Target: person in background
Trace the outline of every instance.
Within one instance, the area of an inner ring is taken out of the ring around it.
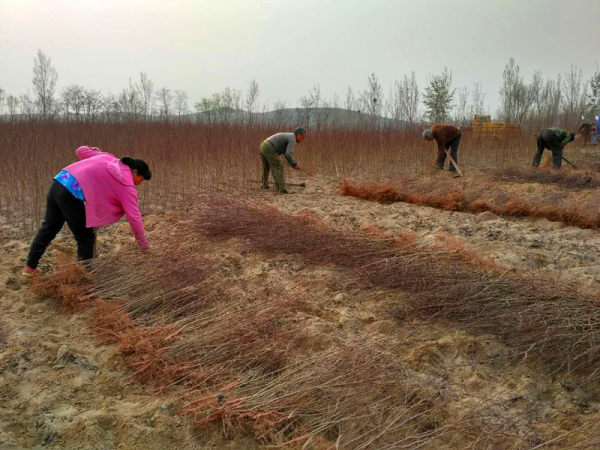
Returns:
[[[269,189],[268,180],[270,171],[272,171],[276,189],[280,193],[287,194],[284,177],[284,168],[279,155],[284,155],[288,162],[294,169],[299,170],[300,166],[293,158],[293,151],[296,144],[304,141],[306,134],[306,130],[300,127],[295,129],[293,133],[278,133],[269,137],[262,142],[260,146],[260,151],[263,168],[262,181],[261,189]]]
[[[563,157],[563,150],[566,145],[576,139],[582,130],[583,125],[576,133],[571,133],[558,128],[550,128],[542,130],[537,137],[537,151],[533,159],[532,167],[538,167],[545,149],[549,149],[552,153],[553,169],[560,169]]]
[[[456,163],[458,163],[458,158],[457,153],[461,137],[461,130],[453,125],[449,124],[435,124],[429,128],[423,131],[423,138],[428,141],[435,140],[438,148],[438,154],[436,162],[437,167],[443,170],[446,157],[446,150],[450,149],[450,154]],[[452,172],[457,172],[454,166],[450,161],[449,166],[449,170]]]
[[[23,275],[33,274],[37,269],[38,264],[47,247],[66,222],[73,234],[77,243],[77,260],[84,261],[93,258],[96,236],[93,228],[115,223],[125,214],[141,250],[147,249],[149,245],[146,239],[142,218],[138,205],[137,187],[145,180],[150,180],[152,175],[148,165],[142,160],[126,156],[120,159],[110,153],[102,152],[95,147],[81,146],[74,152],[80,160],[66,167],[55,176],[48,192],[45,217],[41,226],[32,242]]]

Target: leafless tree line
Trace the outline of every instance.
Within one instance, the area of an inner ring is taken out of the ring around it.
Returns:
[[[521,123],[526,122],[535,123],[562,124],[573,127],[582,121],[600,113],[600,72],[596,72],[589,82],[584,82],[583,71],[572,64],[565,73],[557,75],[556,79],[545,78],[539,70],[534,73],[530,82],[526,82],[520,71],[518,64],[511,58],[504,70],[502,86],[500,90],[501,98],[501,103],[498,113],[502,120]]]
[[[255,79],[251,81],[245,94],[239,90],[226,87],[222,91],[202,98],[191,106],[187,94],[181,90],[172,90],[166,87],[156,89],[149,77],[143,72],[118,94],[107,94],[75,84],[56,91],[58,75],[48,56],[39,49],[34,60],[32,84],[33,94],[9,95],[0,87],[0,116],[12,118],[39,116],[60,118],[66,120],[103,120],[124,119],[197,120],[205,122],[268,122],[278,126],[295,122],[318,127],[323,125],[388,127],[401,127],[420,122],[437,122],[452,121],[459,124],[469,124],[474,114],[489,114],[484,102],[485,96],[481,83],[474,83],[472,87],[453,87],[453,74],[446,68],[439,74],[430,75],[424,89],[420,91],[415,73],[406,74],[399,80],[394,80],[386,90],[375,74],[370,74],[364,89],[358,90],[348,87],[343,101],[335,94],[330,100],[323,96],[319,85],[312,86],[298,101],[298,108],[288,107],[284,101],[278,100],[271,109],[265,104],[259,104],[260,88]],[[504,68],[500,93],[501,102],[496,115],[501,121],[537,124],[562,124],[570,126],[581,121],[581,116],[590,117],[600,113],[600,71],[595,74],[589,82],[584,80],[583,71],[572,65],[566,73],[558,75],[556,79],[545,78],[540,71],[536,71],[529,82],[525,80],[517,63],[512,57]]]

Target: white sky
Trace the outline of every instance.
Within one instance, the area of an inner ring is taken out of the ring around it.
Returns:
[[[281,98],[291,107],[314,85],[319,84],[323,95],[331,98],[336,91],[343,101],[347,87],[363,90],[369,73],[375,73],[387,90],[392,81],[414,70],[422,91],[429,75],[441,72],[446,65],[453,73],[455,88],[481,82],[486,95],[485,104],[495,113],[502,71],[510,57],[514,57],[527,79],[539,68],[547,78],[566,72],[572,63],[582,69],[586,80],[597,70],[600,59],[600,0],[298,0],[100,0],[0,0],[0,87],[15,95],[26,93],[31,87],[33,60],[38,47],[49,56],[59,75],[58,89],[74,84],[116,94],[144,71],[158,88],[182,89],[187,92],[191,104],[227,86],[245,91],[251,79],[256,79],[261,89],[259,102],[272,104]]]

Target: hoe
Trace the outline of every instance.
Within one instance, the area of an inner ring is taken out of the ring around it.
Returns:
[[[573,167],[574,169],[578,169],[578,167],[572,163],[563,156],[562,155],[562,159],[567,163]]]
[[[455,168],[457,173],[453,176],[456,177],[454,178],[463,176],[463,173],[456,162],[452,157],[447,149],[444,149],[445,152],[450,161],[453,165]]]
[[[288,186],[305,187],[306,187],[306,183],[305,182],[297,183],[292,183],[286,182],[285,185]],[[262,181],[252,181],[252,183],[262,183]]]

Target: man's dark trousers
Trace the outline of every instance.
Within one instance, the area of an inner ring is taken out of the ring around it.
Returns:
[[[448,142],[445,146],[446,149],[450,149],[450,155],[458,165],[458,159],[457,152],[461,138],[460,135]],[[441,169],[443,169],[446,157],[446,153],[443,149],[438,149],[437,166]],[[455,172],[456,170],[453,164],[450,161],[449,168],[450,171]]]

